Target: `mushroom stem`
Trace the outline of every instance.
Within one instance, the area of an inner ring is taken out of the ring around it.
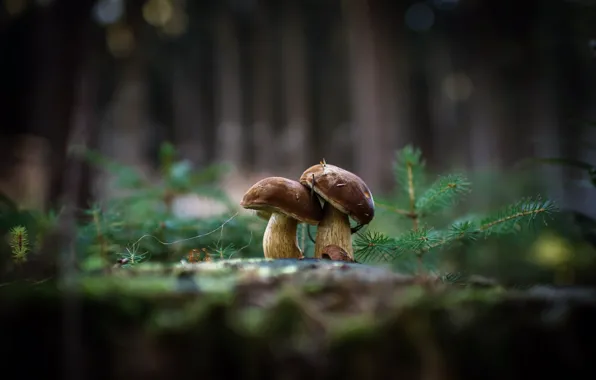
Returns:
[[[334,207],[329,202],[325,202],[323,209],[323,220],[318,224],[315,246],[315,258],[321,258],[323,249],[329,245],[336,245],[344,249],[352,260],[354,257],[352,243],[352,238],[351,229],[349,221],[349,216],[340,211]]]
[[[297,239],[297,229],[298,221],[281,213],[273,212],[271,215],[263,236],[263,249],[265,258],[273,259],[288,258],[300,258],[304,256],[298,246]]]

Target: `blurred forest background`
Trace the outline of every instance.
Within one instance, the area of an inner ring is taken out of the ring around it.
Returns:
[[[0,150],[1,190],[25,206],[42,208],[59,199],[75,180],[79,205],[86,205],[90,195],[100,198],[111,195],[109,179],[86,166],[78,179],[70,178],[69,145],[86,145],[114,159],[141,168],[150,178],[155,172],[160,143],[170,140],[191,163],[200,168],[215,162],[228,162],[237,169],[224,180],[224,187],[236,201],[253,182],[269,174],[298,178],[304,169],[322,159],[358,173],[377,194],[392,188],[391,162],[395,150],[411,143],[421,148],[432,170],[458,168],[503,170],[522,159],[537,156],[557,156],[596,160],[588,145],[594,131],[582,124],[582,120],[596,120],[596,2],[555,0],[419,0],[2,0],[0,8]],[[552,196],[564,206],[589,212],[594,205],[591,189],[574,180],[582,177],[558,168],[541,168]]]

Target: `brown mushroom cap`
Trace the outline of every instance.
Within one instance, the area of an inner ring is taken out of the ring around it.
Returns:
[[[318,224],[321,220],[323,215],[321,207],[316,197],[312,197],[308,188],[296,181],[280,177],[268,177],[257,182],[246,192],[240,204],[243,208],[268,212],[278,212],[302,222],[314,225]]]
[[[374,217],[375,208],[372,193],[364,181],[356,175],[346,170],[336,166],[324,163],[310,166],[303,174],[300,179],[300,183],[312,189],[313,183],[313,174],[315,182],[314,190],[318,195],[337,209],[353,218],[358,223],[364,225],[370,223]]]

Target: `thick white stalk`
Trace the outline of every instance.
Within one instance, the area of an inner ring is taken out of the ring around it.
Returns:
[[[323,220],[318,224],[317,233],[315,241],[315,258],[321,258],[323,248],[328,245],[336,245],[344,249],[352,260],[354,258],[351,229],[348,215],[343,213],[334,207],[329,202],[325,202],[323,209]]]
[[[297,237],[297,220],[280,213],[273,212],[270,217],[263,238],[263,248],[265,258],[275,259],[286,258],[300,258],[304,256],[298,246]]]

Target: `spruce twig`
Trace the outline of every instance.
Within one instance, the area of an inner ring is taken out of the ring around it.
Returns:
[[[375,204],[376,206],[380,206],[395,213],[409,218],[414,218],[414,214],[413,216],[410,211],[394,207],[386,204],[375,199]]]
[[[408,192],[410,203],[410,215],[412,215],[413,229],[416,230],[418,229],[419,220],[416,211],[416,200],[413,176],[413,171],[412,167],[413,163],[407,162],[408,184]]]
[[[459,173],[440,176],[432,183],[425,188],[424,183],[424,170],[425,163],[422,159],[420,150],[407,146],[396,153],[394,164],[394,174],[403,191],[408,203],[407,209],[376,202],[380,206],[412,220],[412,229],[395,238],[390,238],[378,232],[359,233],[354,243],[355,253],[360,261],[396,261],[415,256],[419,275],[424,272],[424,255],[432,250],[444,248],[458,241],[475,241],[481,238],[486,238],[491,234],[502,235],[521,231],[523,222],[532,223],[540,216],[546,216],[557,210],[553,201],[544,200],[539,197],[523,199],[499,210],[494,214],[482,218],[469,217],[454,221],[443,230],[431,228],[422,224],[423,218],[446,210],[454,206],[471,191],[471,184],[464,175]]]
[[[406,190],[409,201],[409,208],[407,215],[412,221],[414,231],[418,230],[420,226],[420,216],[417,211],[417,202],[416,198],[417,190],[417,186],[422,184],[423,178],[423,170],[426,164],[422,158],[422,154],[421,150],[409,145],[396,153],[396,159],[394,163],[394,168],[396,175],[396,179],[402,183]],[[422,260],[423,253],[421,250],[417,255],[419,271],[422,273],[424,266]]]
[[[27,256],[29,252],[29,247],[28,232],[25,226],[15,226],[10,230],[9,235],[9,244],[11,248],[12,253],[12,257],[15,263],[20,264],[27,261]]]
[[[465,176],[461,174],[450,174],[445,176],[441,176],[417,199],[416,208],[420,216],[426,215],[442,211],[456,204],[462,197],[470,192],[470,184]]]

